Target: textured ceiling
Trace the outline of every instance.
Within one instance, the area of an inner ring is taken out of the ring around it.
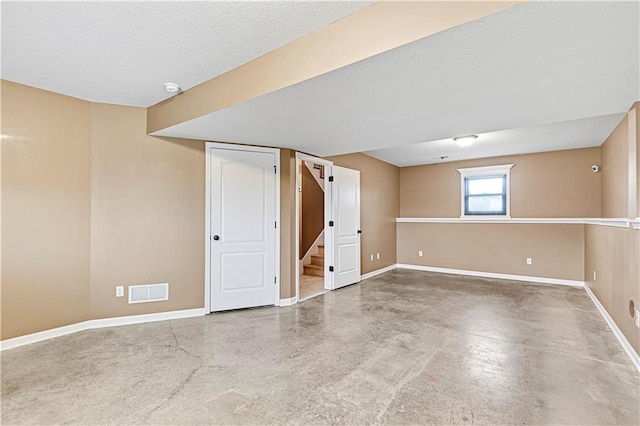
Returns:
[[[367,6],[372,2],[330,1],[307,1],[295,2],[273,1],[258,2],[216,1],[165,1],[11,2],[3,1],[1,34],[2,44],[1,78],[24,84],[96,102],[141,106],[150,106],[170,96],[163,88],[164,82],[175,82],[187,89],[241,65]]]
[[[371,156],[401,167],[408,166],[446,162],[488,157],[550,151],[561,149],[571,149],[598,146],[607,138],[624,117],[623,113],[556,123],[480,134],[477,140],[469,147],[460,147],[451,138],[411,145],[366,152]]]
[[[468,134],[478,134],[516,128],[536,128],[541,125],[626,112],[639,97],[639,2],[527,2],[507,10],[435,35],[304,82],[158,132],[163,135],[294,148],[321,156],[403,146]],[[545,127],[544,140],[531,142],[531,132],[514,132],[490,149],[474,148],[474,156],[501,155],[518,151],[513,145],[527,145],[523,152],[571,148],[580,143],[564,134],[571,124]],[[581,146],[597,145],[603,142],[617,117],[588,120],[591,132],[581,134],[585,139]],[[375,156],[399,164],[409,164],[412,160],[378,151]],[[414,151],[406,151],[409,156],[419,155]]]

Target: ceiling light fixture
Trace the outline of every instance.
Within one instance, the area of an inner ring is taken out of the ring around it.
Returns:
[[[469,135],[465,136],[455,137],[453,139],[459,146],[466,147],[472,145],[478,137],[477,135]]]
[[[166,91],[170,93],[176,93],[180,91],[180,87],[178,84],[169,82],[164,84],[165,88]]]

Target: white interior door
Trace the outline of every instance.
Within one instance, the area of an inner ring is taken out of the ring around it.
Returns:
[[[209,153],[210,181],[210,266],[210,303],[211,311],[217,311],[275,304],[277,287],[275,282],[276,272],[276,177],[275,170],[276,162],[275,153],[227,149],[211,148]]]
[[[333,179],[332,192],[332,203],[334,226],[334,256],[335,262],[333,276],[334,288],[338,288],[361,281],[360,250],[360,171],[334,166],[332,170]]]

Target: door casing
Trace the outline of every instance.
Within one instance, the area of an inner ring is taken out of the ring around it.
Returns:
[[[301,167],[303,162],[306,161],[325,166],[325,177],[332,176],[333,161],[328,160],[297,152],[296,153],[296,159],[295,210],[295,268],[296,296],[292,303],[297,303],[300,299],[299,281],[300,273],[300,258],[299,239],[300,211],[299,207],[301,202],[299,189],[302,184],[299,180],[300,174],[298,168]],[[329,272],[329,268],[333,263],[333,234],[329,227],[329,221],[332,220],[332,200],[330,187],[325,186],[324,197],[324,228],[325,232],[324,236],[325,240],[325,274],[324,279],[325,285],[325,289],[334,289],[333,274]]]

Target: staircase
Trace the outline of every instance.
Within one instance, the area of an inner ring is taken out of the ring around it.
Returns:
[[[324,239],[323,235],[324,231],[321,232],[315,242],[307,252],[301,262],[303,269],[303,274],[306,275],[324,277]],[[325,173],[325,169],[323,165],[321,165],[305,161],[304,164],[315,180],[320,188],[324,191],[325,181],[324,183]]]
[[[304,265],[304,274],[307,275],[320,276],[324,277],[324,244],[320,244],[316,246],[317,253],[311,256],[311,263]]]

